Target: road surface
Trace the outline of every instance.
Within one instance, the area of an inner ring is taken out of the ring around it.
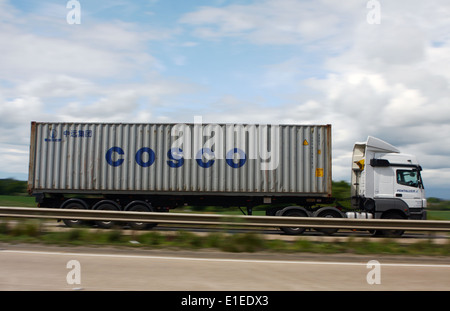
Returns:
[[[55,247],[32,245],[17,245],[1,244],[0,249],[0,290],[63,291],[81,290],[92,291],[104,290],[151,291],[280,291],[350,290],[363,291],[383,290],[388,291],[434,290],[445,291],[450,290],[450,258],[436,258],[426,257],[416,258],[385,256],[322,255],[294,254],[235,254],[216,252],[158,251],[147,251],[131,249],[69,247]]]

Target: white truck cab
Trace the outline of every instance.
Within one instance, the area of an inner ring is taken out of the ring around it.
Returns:
[[[426,201],[424,187],[420,173],[422,169],[415,156],[401,153],[397,148],[379,139],[369,136],[366,142],[355,144],[353,149],[351,187],[352,207],[357,210],[366,214],[371,214],[370,218],[421,219],[426,219]]]

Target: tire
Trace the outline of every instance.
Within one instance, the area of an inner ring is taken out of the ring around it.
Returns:
[[[326,210],[322,212],[316,217],[333,218],[342,218],[341,214],[336,211],[330,210]],[[315,230],[322,233],[326,235],[332,235],[339,231],[339,229],[335,228],[315,228]]]
[[[303,233],[306,229],[307,228],[297,227],[298,228],[292,227],[280,227],[281,230],[285,233],[289,235],[299,235]],[[293,209],[285,212],[282,216],[295,217],[307,217],[308,215],[302,211],[297,209]]]
[[[80,227],[86,225],[86,221],[82,220],[72,219],[64,219],[63,222],[67,227]],[[80,202],[73,202],[71,203],[70,203],[62,209],[86,209],[86,207]]]
[[[386,229],[388,230],[377,230],[375,234],[387,237],[400,237],[404,234],[404,230],[390,230]],[[384,219],[405,219],[403,216],[395,212],[389,212],[384,214],[383,214],[381,218]]]
[[[156,226],[158,224],[156,223],[134,222],[129,222],[128,224],[132,229],[137,230],[141,230],[150,229]],[[141,204],[136,204],[127,210],[127,211],[136,212],[152,212],[154,211],[145,205]]]
[[[96,220],[95,223],[99,228],[108,229],[115,227],[117,224],[117,222],[109,220]],[[98,207],[96,210],[102,210],[119,211],[119,210],[114,204],[108,203],[104,203],[99,206]]]

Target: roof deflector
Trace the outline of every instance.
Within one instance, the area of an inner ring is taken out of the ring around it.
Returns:
[[[370,150],[375,152],[392,153],[400,153],[400,150],[392,145],[380,139],[370,136],[368,136],[368,138],[366,142],[367,149],[371,149]]]

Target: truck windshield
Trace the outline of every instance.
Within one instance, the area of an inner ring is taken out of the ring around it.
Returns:
[[[403,185],[414,187],[419,187],[420,181],[419,172],[416,170],[397,170],[397,183]]]

